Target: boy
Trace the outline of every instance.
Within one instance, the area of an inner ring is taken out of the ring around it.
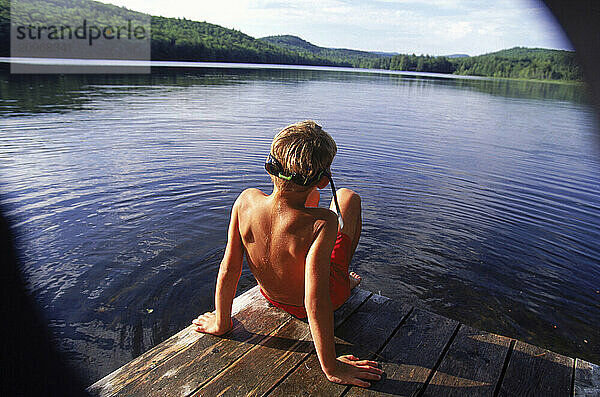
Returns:
[[[351,289],[360,283],[360,277],[354,273],[348,274],[348,267],[361,233],[361,198],[350,189],[340,189],[336,195],[329,169],[337,150],[336,144],[328,133],[313,121],[308,120],[286,127],[274,137],[265,168],[271,176],[274,188],[270,196],[257,189],[248,189],[241,193],[233,205],[225,254],[220,266],[215,295],[215,312],[205,313],[193,321],[198,332],[222,335],[232,328],[231,309],[242,267],[242,258],[245,251],[248,264],[266,299],[276,306],[299,318],[307,317],[321,368],[331,382],[367,387],[371,385],[365,380],[379,380],[381,372],[376,362],[358,359],[353,356],[335,357],[333,310],[339,307],[348,299]],[[334,198],[329,209],[318,207],[320,189],[325,187],[331,181]]]

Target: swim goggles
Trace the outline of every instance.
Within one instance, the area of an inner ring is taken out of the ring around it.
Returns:
[[[293,172],[287,175],[282,165],[276,158],[269,154],[266,162],[265,163],[265,169],[269,174],[294,183],[301,186],[309,186],[319,181],[323,176],[327,177],[331,186],[333,197],[337,212],[340,228],[344,225],[339,206],[335,186],[331,174],[329,170],[321,170],[311,177],[306,176],[298,173]]]

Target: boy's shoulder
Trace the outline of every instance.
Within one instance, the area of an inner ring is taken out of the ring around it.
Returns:
[[[260,190],[256,188],[247,188],[240,193],[234,203],[234,208],[240,209],[245,208],[252,207],[259,202],[260,198],[266,198],[268,195],[264,193]]]
[[[247,188],[240,193],[236,201],[242,202],[255,199],[257,197],[267,197],[268,195],[256,188]]]

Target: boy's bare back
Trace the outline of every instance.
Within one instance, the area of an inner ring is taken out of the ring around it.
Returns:
[[[307,255],[318,233],[326,226],[337,229],[336,214],[329,209],[307,207],[302,203],[286,201],[273,195],[267,195],[257,189],[246,189],[239,197],[236,203],[238,207],[238,226],[249,267],[265,294],[274,301],[301,307],[304,303],[305,264]]]

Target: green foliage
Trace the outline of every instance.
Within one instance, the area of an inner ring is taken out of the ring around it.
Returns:
[[[10,41],[10,0],[0,0],[0,56],[9,56],[10,52],[10,47],[9,49]]]
[[[15,19],[16,23],[21,24],[47,25],[51,23],[76,24],[80,24],[85,19],[91,19],[100,24],[107,24],[123,23],[130,19],[138,21],[149,21],[149,16],[145,14],[129,10],[125,8],[88,0],[20,0],[13,3],[13,9],[9,11],[9,6],[10,0],[0,0],[0,7],[2,11],[0,15],[4,15],[4,9],[6,6],[6,15]]]
[[[390,62],[389,69],[394,70],[412,71],[423,72],[450,73],[454,71],[451,62],[445,57],[419,56],[413,55],[397,55],[393,57]]]
[[[512,78],[559,80],[579,81],[583,80],[582,71],[575,58],[575,54],[569,51],[515,47],[510,49],[474,57],[453,59],[454,73],[464,75],[471,75]]]
[[[153,16],[151,20],[152,42],[152,60],[177,60],[266,63],[321,65],[333,66],[338,64],[331,60],[308,52],[300,52],[278,47],[259,40],[235,30],[204,22],[198,22],[185,19],[166,18]]]

